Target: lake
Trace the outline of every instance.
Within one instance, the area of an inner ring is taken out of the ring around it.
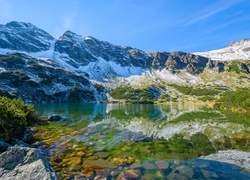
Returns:
[[[39,125],[35,138],[43,142],[42,147],[52,163],[60,179],[83,179],[86,177],[90,179],[120,179],[124,178],[137,179],[250,179],[250,173],[247,172],[234,165],[210,160],[199,159],[199,157],[215,153],[221,150],[229,150],[233,149],[250,152],[250,132],[249,117],[241,114],[222,112],[201,105],[189,104],[155,105],[151,104],[47,104],[43,105],[35,105],[35,108],[43,118],[54,114],[58,114],[71,120],[59,122],[52,122],[48,125]]]

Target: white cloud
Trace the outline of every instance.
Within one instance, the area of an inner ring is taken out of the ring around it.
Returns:
[[[232,0],[230,1],[226,0],[222,0],[224,1],[219,1],[216,3],[203,9],[195,14],[195,15],[190,17],[185,21],[188,22],[183,25],[190,25],[204,20],[213,16],[241,2],[243,1],[241,0]]]
[[[64,31],[69,30],[70,30],[74,27],[74,23],[77,13],[78,12],[75,11],[71,12],[72,13],[66,15],[62,18],[63,20],[63,29]]]

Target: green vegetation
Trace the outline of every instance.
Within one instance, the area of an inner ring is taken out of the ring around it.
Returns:
[[[209,96],[204,96],[197,99],[204,102],[208,101],[212,101],[216,100],[216,98]]]
[[[161,138],[148,142],[130,142],[124,141],[112,147],[107,147],[103,150],[111,153],[114,157],[109,158],[111,159],[115,158],[116,155],[124,153],[125,156],[129,156],[133,155],[133,159],[138,162],[145,160],[156,159],[169,159],[167,160],[176,159],[180,159],[184,160],[198,157],[202,155],[206,155],[215,152],[215,148],[213,147],[212,142],[209,141],[208,137],[202,134],[198,133],[191,136],[190,140],[186,139],[181,135],[176,134],[172,138],[168,140]]]
[[[0,98],[2,96],[10,98],[10,99],[17,98],[17,96],[16,95],[9,92],[4,89],[0,88]]]
[[[0,80],[4,81],[9,80],[14,87],[19,87],[23,85],[25,81],[29,80],[30,79],[29,76],[28,77],[25,73],[13,70],[14,71],[7,71],[0,73]]]
[[[105,90],[104,86],[103,86],[100,84],[94,84],[95,88],[99,91],[97,92],[104,92]]]
[[[33,105],[29,105],[25,104],[24,103],[21,99],[14,99],[12,100],[5,97],[0,97],[0,137],[4,135],[4,134],[8,134],[9,137],[17,137],[21,136],[24,132],[26,126],[28,125],[32,125],[36,121],[37,117],[36,113],[34,109]]]
[[[150,96],[150,93],[148,89],[134,89],[130,87],[123,86],[119,86],[110,92],[110,94],[113,98],[118,99],[133,100],[137,101],[140,100],[140,101],[151,100],[154,98]]]
[[[235,72],[239,74],[241,71],[239,67],[239,62],[237,61],[233,61],[231,62],[233,63],[229,64],[228,69],[229,72]]]
[[[217,95],[217,94],[221,93],[221,90],[217,89],[213,89],[201,88],[195,88],[187,86],[182,86],[175,84],[168,84],[168,86],[170,86],[174,88],[178,91],[186,95],[203,96],[213,95]]]
[[[250,90],[246,88],[242,89],[239,89],[235,91],[231,92],[226,92],[221,95],[221,97],[214,106],[216,108],[225,109],[229,109],[233,110],[234,109],[245,110],[250,111]]]

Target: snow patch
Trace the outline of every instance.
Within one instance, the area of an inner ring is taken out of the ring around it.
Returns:
[[[194,54],[210,58],[213,60],[227,61],[230,60],[249,60],[250,58],[250,39],[246,39],[244,40],[235,42],[229,45],[228,47],[217,50],[214,50],[206,52],[196,52],[192,54]]]

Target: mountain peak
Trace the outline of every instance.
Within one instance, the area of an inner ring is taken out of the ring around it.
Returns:
[[[245,39],[233,42],[228,45],[228,47],[239,46],[249,46],[250,48],[250,38],[245,38]]]
[[[193,54],[195,54],[200,55],[205,57],[210,58],[213,60],[219,60],[223,61],[230,60],[246,60],[250,59],[250,38],[245,38],[245,39],[238,41],[234,42],[230,44],[226,47],[221,49],[209,51],[207,52],[198,52]]]
[[[47,50],[51,47],[51,43],[54,39],[54,37],[48,33],[30,23],[19,22],[17,21],[13,21],[4,25],[0,25],[0,42],[1,48],[6,49],[19,51],[32,52],[46,51]]]
[[[29,23],[14,21],[8,23],[7,22],[6,27],[11,28],[20,28],[24,29],[25,27],[25,29],[30,28],[36,28],[33,24]]]

